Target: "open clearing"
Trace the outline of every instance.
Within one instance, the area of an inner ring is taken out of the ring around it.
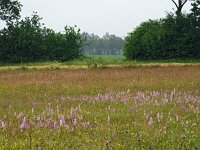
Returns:
[[[10,71],[5,68],[0,71],[0,149],[102,149],[196,149],[200,148],[200,113],[199,109],[200,105],[200,65],[174,65],[162,67],[153,64],[153,66],[133,67],[116,67],[96,68],[86,69],[82,68],[70,69],[62,68],[59,70],[51,69],[53,70],[43,69],[35,70],[11,69]]]

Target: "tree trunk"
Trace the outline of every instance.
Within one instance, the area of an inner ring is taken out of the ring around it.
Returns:
[[[185,4],[186,4],[188,0],[178,0],[178,3],[175,2],[175,0],[172,0],[172,1],[175,5],[177,9],[176,14],[179,15],[182,13],[182,9]]]

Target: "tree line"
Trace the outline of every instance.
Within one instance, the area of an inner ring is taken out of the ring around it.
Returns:
[[[21,19],[20,13],[23,6],[16,0],[0,0],[0,19],[6,22],[6,27],[0,30],[0,62],[10,62],[14,63],[23,62],[48,61],[55,61],[53,60],[61,61],[65,61],[78,58],[83,55],[86,54],[104,55],[107,54],[122,54],[122,52],[124,41],[122,38],[106,33],[101,39],[98,35],[90,34],[85,32],[81,33],[80,29],[75,26],[75,27],[66,26],[63,32],[58,32],[58,33],[53,30],[46,27],[41,23],[42,19],[37,13],[33,13],[32,17],[28,17]]]
[[[6,22],[6,27],[0,30],[0,62],[10,62],[14,63],[23,62],[48,61],[55,61],[53,60],[61,61],[65,61],[77,58],[83,55],[84,38],[83,38],[80,30],[75,25],[74,27],[66,26],[65,27],[63,32],[57,32],[44,26],[41,22],[42,18],[37,15],[37,13],[33,13],[32,17],[27,17],[23,19],[20,18],[20,14],[22,6],[17,0],[0,0],[0,19]]]
[[[124,40],[124,39],[113,34],[106,33],[103,37],[99,37],[99,36],[94,34],[90,34],[86,32],[83,32],[82,35],[86,40],[85,44],[84,49],[85,54],[94,55],[116,55],[123,54]]]
[[[190,13],[183,13],[182,10],[183,6],[186,4],[187,0],[178,0],[178,4],[173,0],[172,0],[175,5],[177,9],[175,13],[168,13],[166,17],[156,20],[149,20],[142,23],[139,26],[135,28],[133,32],[129,33],[125,40],[124,55],[129,59],[163,59],[196,58],[200,58],[200,0],[192,0]]]
[[[165,18],[154,20],[150,20],[143,22],[131,32],[127,34],[129,35],[124,39],[108,33],[105,34],[102,38],[94,34],[90,34],[86,32],[81,33],[80,29],[75,26],[74,27],[66,26],[65,27],[63,32],[56,32],[53,30],[46,27],[41,23],[42,19],[37,13],[33,13],[33,15],[25,18],[21,18],[20,13],[23,6],[16,0],[0,0],[0,19],[6,22],[6,27],[0,30],[0,62],[10,62],[14,63],[23,62],[46,61],[66,61],[78,58],[85,54],[96,54],[100,55],[111,54],[123,54],[129,59],[161,59],[194,58],[200,58],[200,0],[191,0],[191,9],[189,13],[183,13],[182,10],[184,6],[190,0],[171,0],[174,4],[176,8],[176,13],[168,13]]]

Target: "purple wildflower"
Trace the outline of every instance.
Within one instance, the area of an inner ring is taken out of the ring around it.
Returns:
[[[43,125],[42,120],[39,120],[38,125],[39,123],[39,127],[43,127]]]
[[[28,129],[29,127],[29,126],[26,122],[26,117],[24,117],[21,125],[20,124],[20,129],[24,129],[22,128]]]
[[[99,94],[98,96],[98,100],[103,101],[105,98],[103,95]]]
[[[45,123],[45,127],[51,127],[51,123],[50,120],[47,120],[46,125]]]
[[[6,124],[2,121],[0,120],[2,128],[5,130],[6,130]]]
[[[62,101],[66,101],[66,99],[62,94],[61,99]]]
[[[65,125],[63,124],[67,124],[66,123],[64,116],[65,115],[60,115],[60,126]]]
[[[187,107],[184,106],[182,107],[181,108],[182,111],[187,111]]]
[[[153,118],[151,116],[148,123],[150,127],[151,126],[153,125]]]
[[[59,128],[57,121],[54,122],[54,127],[55,129]]]
[[[84,128],[85,128],[90,125],[90,122],[88,121],[84,122],[82,124]]]

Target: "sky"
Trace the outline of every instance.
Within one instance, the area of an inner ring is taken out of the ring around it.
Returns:
[[[161,18],[165,16],[167,12],[174,12],[175,5],[169,0],[19,0],[23,6],[22,11],[22,18],[26,16],[31,16],[34,10],[37,14],[43,18],[42,23],[44,23],[46,27],[53,29],[58,32],[64,30],[64,26],[68,25],[71,26],[77,25],[81,30],[89,33],[93,33],[101,36],[108,32],[111,34],[114,34],[121,37],[126,37],[127,33],[133,31],[135,27],[139,25],[142,22],[149,19],[156,19]],[[187,11],[191,8],[189,3],[185,6],[184,10]],[[4,22],[0,21],[0,29],[4,26]]]

